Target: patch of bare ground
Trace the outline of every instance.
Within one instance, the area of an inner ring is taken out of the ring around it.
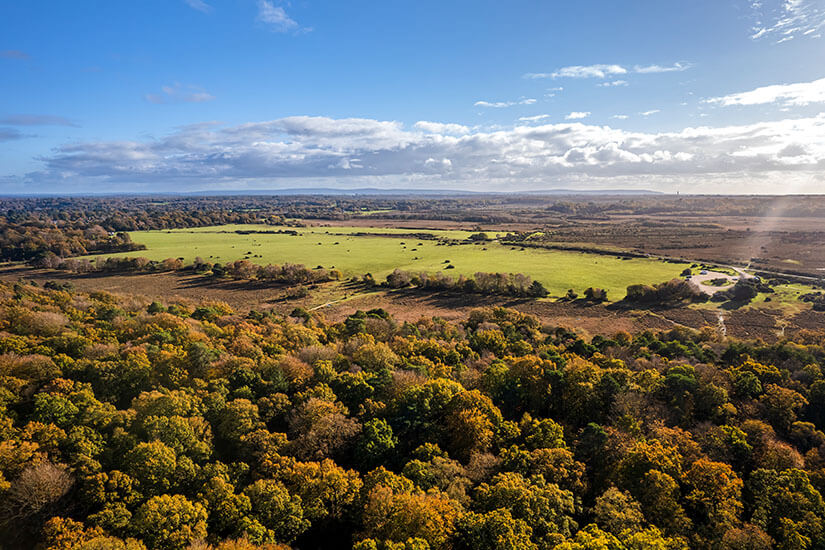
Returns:
[[[781,314],[777,313],[769,313],[764,311],[752,309],[737,310],[726,313],[725,318],[725,324],[727,328],[727,334],[732,337],[745,339],[758,338],[771,342],[777,339],[782,328],[776,322],[781,318]]]
[[[749,308],[726,310],[722,312],[724,323],[728,336],[743,339],[760,338],[767,342],[774,342],[781,336],[783,324],[795,328],[794,322],[783,323],[784,315],[780,310],[762,310]],[[715,310],[681,308],[664,311],[663,315],[677,323],[694,328],[699,328],[703,325],[717,327],[720,312]]]
[[[446,293],[421,293],[410,290],[399,290],[390,292],[384,291],[355,296],[348,300],[323,309],[322,312],[328,320],[337,321],[342,320],[357,309],[364,310],[382,308],[390,313],[399,321],[416,321],[421,318],[437,316],[447,320],[457,320],[466,317],[469,311],[475,308],[489,306],[513,307],[517,301],[481,295],[465,295]]]
[[[413,290],[381,292],[355,298],[323,309],[323,313],[328,320],[339,321],[357,309],[383,308],[400,321],[414,321],[424,317],[435,316],[454,321],[464,319],[472,309],[480,307],[509,307],[537,317],[545,324],[553,326],[563,326],[588,335],[612,335],[620,331],[632,333],[647,329],[662,330],[673,328],[676,324],[648,311],[615,310],[600,304],[586,304],[579,302],[536,301],[525,299],[513,299],[491,296],[444,293],[424,293]]]
[[[825,312],[820,312],[812,310],[805,310],[793,316],[789,321],[791,326],[797,327],[801,329],[812,330],[821,330],[825,329]]]
[[[661,315],[674,323],[694,328],[700,328],[703,326],[717,326],[718,320],[718,315],[715,311],[684,308],[677,308],[660,311]]]
[[[218,301],[227,303],[239,312],[247,312],[262,305],[269,309],[283,293],[283,287],[234,281],[212,281],[191,273],[168,272],[131,274],[98,274],[76,275],[59,271],[19,268],[1,268],[0,273],[0,280],[16,281],[22,278],[42,284],[49,280],[69,282],[78,290],[88,292],[100,290],[116,294],[142,296],[155,300],[167,302],[191,302]]]

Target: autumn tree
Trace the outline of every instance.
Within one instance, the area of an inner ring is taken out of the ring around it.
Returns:
[[[176,550],[183,549],[192,542],[205,538],[207,531],[207,512],[200,503],[190,501],[183,496],[163,494],[150,499],[137,509],[134,520],[131,526],[135,534],[145,541],[150,547],[166,550]]]

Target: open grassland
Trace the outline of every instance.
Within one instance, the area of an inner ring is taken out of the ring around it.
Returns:
[[[147,246],[147,250],[118,254],[113,256],[144,256],[153,260],[182,256],[187,263],[199,256],[207,261],[224,263],[245,258],[257,264],[280,264],[288,262],[341,270],[345,276],[358,276],[368,272],[380,280],[396,268],[411,271],[444,272],[453,276],[478,272],[522,272],[543,283],[552,295],[560,296],[571,288],[579,292],[590,286],[605,288],[611,301],[623,298],[628,285],[638,283],[650,284],[665,281],[677,276],[687,265],[648,259],[625,260],[610,256],[575,252],[514,247],[491,242],[448,245],[441,241],[410,237],[408,233],[426,233],[436,238],[462,240],[472,233],[465,231],[439,230],[409,230],[396,228],[320,227],[298,228],[298,236],[273,233],[254,233],[242,234],[235,231],[268,231],[289,230],[294,228],[259,225],[233,225],[180,230],[133,232],[132,239]]]
[[[714,302],[708,302],[694,305],[695,308],[708,310],[729,309],[748,309],[774,311],[780,312],[784,315],[793,315],[811,309],[811,304],[799,300],[799,296],[816,290],[813,286],[797,283],[790,283],[773,286],[774,293],[765,293],[761,292],[749,303],[742,305],[731,303],[724,305]]]

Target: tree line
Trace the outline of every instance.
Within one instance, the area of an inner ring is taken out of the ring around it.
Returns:
[[[385,286],[396,289],[412,286],[427,290],[448,291],[519,297],[544,298],[549,293],[541,283],[522,273],[509,273],[477,272],[472,276],[460,275],[454,278],[442,272],[438,272],[431,274],[424,272],[412,272],[396,269],[386,277]],[[448,263],[447,269],[453,267]],[[366,279],[371,282],[371,276]]]

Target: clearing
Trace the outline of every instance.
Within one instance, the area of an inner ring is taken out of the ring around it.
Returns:
[[[571,288],[580,293],[589,286],[605,288],[611,300],[623,299],[628,285],[637,283],[652,284],[676,278],[687,264],[667,262],[650,258],[623,259],[615,256],[504,245],[496,241],[468,242],[470,231],[351,227],[307,227],[297,228],[261,225],[230,225],[190,229],[132,232],[132,240],[147,246],[147,250],[90,257],[126,256],[144,256],[154,261],[178,256],[188,263],[198,256],[212,263],[225,263],[245,258],[260,265],[293,263],[339,270],[348,277],[372,273],[379,281],[395,269],[431,273],[442,271],[452,276],[473,274],[480,271],[523,273],[544,284],[551,295],[560,296]],[[277,231],[298,231],[294,235]]]

